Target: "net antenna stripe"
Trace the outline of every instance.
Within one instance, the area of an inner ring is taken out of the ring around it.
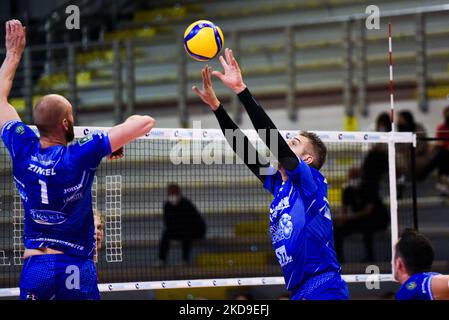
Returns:
[[[388,31],[389,53],[389,73],[390,95],[390,115],[392,131],[393,132],[395,131],[394,120],[394,88],[393,67],[392,45],[392,26],[391,21],[388,25]]]

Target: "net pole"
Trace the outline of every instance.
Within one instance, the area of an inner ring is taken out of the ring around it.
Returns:
[[[395,245],[398,240],[398,211],[397,196],[396,173],[396,152],[394,135],[395,137],[394,114],[394,90],[393,71],[392,48],[392,24],[389,22],[388,27],[389,55],[389,66],[390,88],[390,110],[391,126],[390,139],[388,143],[388,152],[389,174],[390,204],[391,226],[391,237],[392,257],[391,261],[392,269],[391,269],[394,274],[394,265]]]

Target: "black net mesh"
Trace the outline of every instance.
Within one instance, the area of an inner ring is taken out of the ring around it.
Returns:
[[[124,159],[113,161],[104,160],[98,170],[93,190],[94,206],[103,218],[104,238],[98,250],[98,266],[99,283],[233,277],[281,276],[281,271],[271,246],[268,215],[271,195],[263,189],[261,184],[242,163],[214,164],[194,163],[196,159],[192,155],[204,154],[213,155],[228,161],[234,157],[225,140],[203,140],[194,146],[188,163],[173,164],[174,150],[184,147],[190,148],[192,141],[176,139],[141,139],[126,146]],[[339,252],[345,274],[365,273],[367,265],[377,264],[383,274],[391,272],[391,242],[389,196],[389,182],[386,144],[376,144],[348,142],[328,142],[328,159],[322,171],[328,181],[329,189],[328,195],[334,220],[339,222]],[[18,287],[21,267],[20,227],[21,217],[20,202],[13,185],[10,157],[3,145],[0,152],[1,177],[0,216],[0,287]],[[399,218],[399,230],[413,225],[410,174],[410,145],[405,144],[397,156],[398,174]],[[163,210],[167,197],[167,186],[173,183],[178,185],[184,198],[196,208],[201,218],[183,211],[165,219],[178,231],[169,233],[165,240],[170,239],[168,248],[165,241],[161,249],[161,242],[165,230]],[[376,207],[367,220],[354,222],[367,203],[375,203]],[[205,235],[201,239],[201,220],[205,225]],[[166,252],[165,261],[160,260],[161,250]],[[382,215],[387,216],[387,221],[383,221]],[[180,229],[182,234],[176,234]]]

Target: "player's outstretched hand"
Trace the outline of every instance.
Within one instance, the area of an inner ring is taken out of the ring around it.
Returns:
[[[8,20],[5,25],[6,31],[6,37],[5,42],[6,44],[7,54],[12,54],[21,56],[25,47],[26,43],[26,34],[25,29],[19,20]]]
[[[203,85],[202,90],[195,86],[192,87],[192,91],[199,96],[202,100],[204,102],[210,106],[213,111],[217,110],[220,105],[220,101],[217,98],[213,86],[211,78],[212,68],[206,65],[202,70],[202,77]]]
[[[124,147],[122,147],[117,150],[111,153],[107,158],[109,160],[115,160],[120,159],[124,157]]]
[[[221,56],[219,58],[224,70],[224,74],[218,71],[213,71],[212,74],[218,78],[229,88],[235,93],[237,94],[245,90],[246,86],[243,81],[241,71],[237,61],[234,57],[231,49],[225,48],[225,55],[226,59]]]

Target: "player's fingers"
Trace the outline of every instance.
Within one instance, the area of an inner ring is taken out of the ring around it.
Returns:
[[[13,20],[11,25],[12,29],[12,31],[16,36],[17,30],[17,20]]]
[[[211,69],[212,71],[211,67],[207,66],[206,69],[206,82],[208,87],[211,87],[212,86],[211,75]]]
[[[224,58],[222,58],[224,57],[220,55],[219,59],[226,73],[227,68],[228,70],[228,65]]]
[[[222,81],[224,80],[224,74],[218,71],[214,71],[213,70],[212,75],[218,78]]]
[[[226,48],[225,51],[225,53],[228,64],[231,64],[233,56],[232,58],[232,55],[231,50],[228,48]]]
[[[203,88],[206,88],[207,86],[207,71],[205,66],[202,70],[202,76]]]
[[[204,73],[203,74],[203,85],[205,88],[209,85],[208,78],[208,67],[206,64],[205,67],[203,69]]]
[[[201,93],[199,89],[195,86],[193,86],[192,89],[192,91],[196,94],[201,97]]]
[[[230,50],[231,64],[236,68],[238,68],[238,64],[237,61],[234,56],[232,50]]]

